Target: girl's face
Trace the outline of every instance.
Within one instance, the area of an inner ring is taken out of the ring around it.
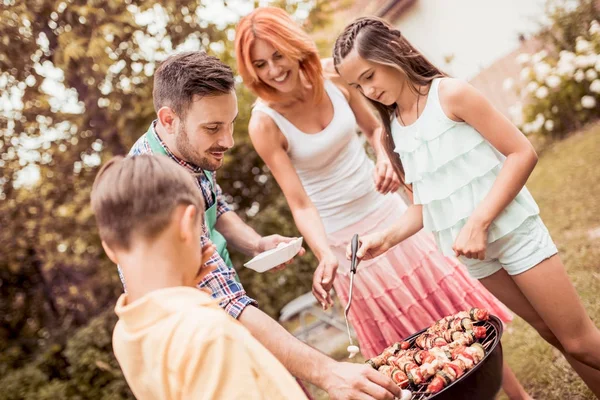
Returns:
[[[269,86],[283,93],[289,93],[296,88],[299,78],[299,63],[286,57],[282,54],[267,41],[260,39],[256,39],[251,47],[250,54],[252,64],[260,80]]]
[[[362,58],[354,48],[342,61],[337,67],[340,76],[347,81],[349,85],[358,89],[368,98],[388,106],[397,102],[404,87],[405,79],[404,75],[397,69],[387,65],[374,62]]]

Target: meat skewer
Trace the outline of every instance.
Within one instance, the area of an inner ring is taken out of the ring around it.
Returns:
[[[473,308],[468,311],[462,311],[454,315],[448,316],[438,321],[415,339],[414,344],[419,348],[410,348],[412,343],[404,341],[395,343],[387,348],[379,355],[366,361],[368,364],[390,378],[403,389],[409,386],[427,385],[426,392],[431,393],[436,393],[458,379],[482,360],[485,355],[485,349],[476,340],[486,338],[486,328],[482,326],[475,326],[474,322],[489,320],[489,313],[485,309]]]

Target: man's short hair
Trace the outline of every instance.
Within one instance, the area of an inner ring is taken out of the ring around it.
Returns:
[[[133,239],[153,239],[169,225],[175,208],[180,205],[194,205],[201,219],[204,214],[204,202],[200,190],[189,172],[166,156],[158,155],[142,155],[128,158],[117,156],[108,161],[99,171],[94,182],[91,195],[91,204],[95,216],[101,239],[106,242],[109,246],[129,250]]]
[[[216,96],[230,93],[234,88],[235,81],[231,68],[217,58],[200,51],[178,53],[169,57],[161,63],[154,75],[153,101],[156,113],[162,106],[169,106],[180,118],[184,118],[195,97]]]

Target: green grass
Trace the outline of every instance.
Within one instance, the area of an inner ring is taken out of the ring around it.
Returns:
[[[571,279],[581,297],[588,312],[595,323],[600,326],[600,302],[597,297],[600,292],[600,238],[592,239],[589,234],[590,230],[600,228],[600,124],[596,124],[564,140],[544,146],[538,164],[527,185],[539,204],[542,217],[550,231]],[[594,399],[593,395],[573,371],[560,354],[548,345],[520,318],[516,317],[502,339],[504,354],[509,364],[530,394],[538,400],[565,400]],[[316,399],[328,399],[326,393],[312,386],[311,390]],[[346,357],[345,347],[331,355],[340,361]],[[360,357],[356,362],[364,362]],[[501,394],[500,399],[507,398]]]
[[[541,155],[537,166],[528,183],[529,188],[539,204],[542,217],[559,249],[559,253],[567,269],[568,273],[593,321],[600,326],[600,303],[597,298],[600,291],[600,238],[592,239],[589,234],[590,230],[600,228],[600,125],[596,124],[564,140],[548,146]],[[538,399],[595,399],[592,394],[564,360],[562,356],[539,338],[533,330],[522,320],[517,318],[511,327],[511,331],[503,339],[504,353],[510,365],[529,392]]]

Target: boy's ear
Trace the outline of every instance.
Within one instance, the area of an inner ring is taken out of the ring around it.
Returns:
[[[113,263],[118,265],[119,263],[116,254],[108,245],[105,241],[102,241],[102,246],[105,252],[109,258]]]
[[[181,215],[179,223],[180,233],[181,239],[185,241],[189,240],[193,240],[198,241],[199,237],[196,226],[198,222],[197,219],[197,214],[198,212],[195,206],[190,204],[186,206]]]

